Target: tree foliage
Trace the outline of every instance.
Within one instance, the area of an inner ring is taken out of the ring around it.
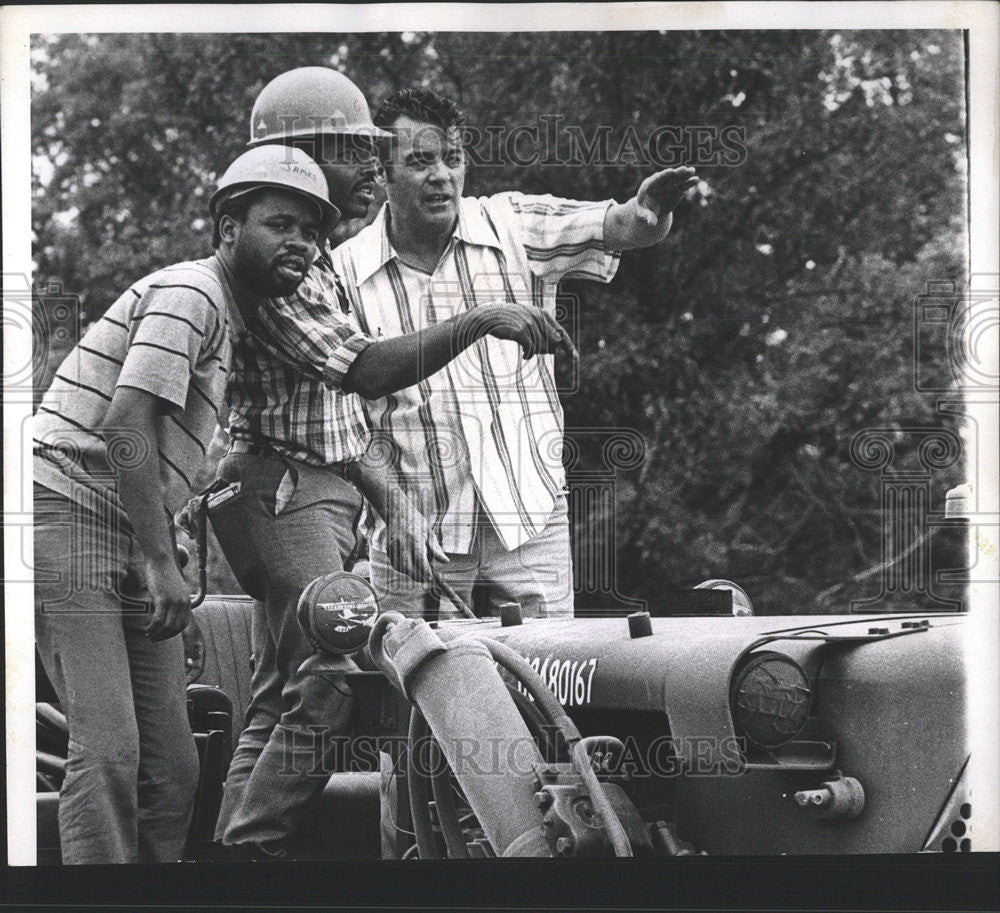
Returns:
[[[33,222],[37,284],[78,295],[84,324],[102,312],[129,282],[165,264],[207,254],[210,234],[205,205],[215,179],[244,146],[253,99],[270,78],[297,65],[335,65],[358,83],[373,104],[399,86],[426,84],[454,95],[467,112],[474,143],[467,191],[479,195],[509,188],[585,199],[626,198],[657,165],[695,163],[704,183],[676,213],[674,231],[665,246],[627,253],[611,286],[564,283],[578,322],[582,372],[575,391],[563,396],[569,429],[634,429],[646,443],[640,464],[618,472],[614,519],[592,511],[577,522],[576,535],[614,520],[620,592],[654,601],[666,586],[722,575],[741,581],[768,612],[823,609],[817,595],[838,586],[838,604],[878,587],[864,572],[881,561],[879,478],[851,462],[849,441],[862,428],[940,425],[934,398],[913,389],[913,303],[931,281],[964,279],[965,143],[962,40],[959,32],[719,32],[297,35],[62,35],[35,39],[32,126],[36,169]],[[67,345],[44,336],[39,352],[39,391]],[[579,445],[584,468],[601,463],[599,435],[582,435]],[[958,469],[936,474],[933,495],[939,506]],[[53,323],[42,295],[36,304],[43,327]],[[901,469],[915,460],[912,446],[898,455]]]

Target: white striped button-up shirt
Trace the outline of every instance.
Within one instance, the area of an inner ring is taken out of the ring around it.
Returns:
[[[449,553],[469,553],[475,537],[480,504],[509,550],[517,547],[541,532],[566,481],[561,460],[563,415],[554,380],[552,354],[524,360],[518,343],[486,337],[460,354],[448,366],[418,384],[366,404],[378,448],[386,455],[403,488],[415,495]],[[404,264],[390,245],[387,232],[388,206],[369,227],[333,251],[334,268],[342,276],[353,314],[363,334],[390,337],[417,331],[477,306],[508,301],[555,311],[558,280],[567,277],[611,281],[621,255],[603,250],[604,217],[612,201],[583,202],[506,192],[492,197],[462,199],[455,232],[432,275]],[[376,528],[374,544],[380,547],[385,528]]]

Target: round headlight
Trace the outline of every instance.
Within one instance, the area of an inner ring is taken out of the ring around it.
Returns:
[[[379,611],[376,595],[370,584],[362,578],[346,572],[339,572],[315,578],[306,588],[299,599],[297,613],[300,626],[316,650],[343,655],[355,653],[363,648]]]
[[[774,748],[789,742],[797,736],[805,725],[809,713],[811,697],[808,679],[800,666],[788,657],[774,652],[751,653],[739,667],[733,678],[730,693],[732,712],[738,734],[746,736],[753,744],[765,748]]]

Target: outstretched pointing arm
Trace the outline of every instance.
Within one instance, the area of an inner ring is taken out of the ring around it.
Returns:
[[[368,399],[375,399],[412,385],[437,372],[462,351],[484,336],[489,335],[519,343],[526,359],[538,354],[561,352],[572,358],[578,357],[570,338],[551,315],[539,308],[508,303],[483,305],[457,315],[437,325],[412,333],[379,341],[370,345],[357,357],[344,379],[342,387],[346,392],[356,392]]]
[[[681,167],[665,169],[645,179],[640,186],[635,196],[623,204],[614,204],[607,209],[604,226],[604,243],[606,251],[621,250],[651,246],[663,240],[669,232],[672,222],[672,213],[687,191],[699,182],[692,167]]]

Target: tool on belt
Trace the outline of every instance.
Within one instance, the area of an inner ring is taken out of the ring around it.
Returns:
[[[196,542],[198,554],[198,577],[197,590],[191,597],[191,608],[197,608],[204,600],[207,593],[207,526],[205,520],[205,503],[209,493],[205,492],[189,502],[174,518],[175,525],[183,530]],[[175,543],[175,551],[179,566],[183,569],[189,561],[189,552],[185,547]]]
[[[206,585],[207,539],[207,524],[210,523],[231,570],[245,592],[257,599],[263,599],[263,581],[260,574],[261,562],[252,539],[247,532],[249,527],[246,512],[248,500],[239,481],[229,483],[217,479],[210,487],[191,500],[175,517],[175,524],[198,542],[199,558],[199,595],[193,605],[198,605],[204,598]],[[450,601],[463,616],[473,619],[477,616],[431,562],[432,586]]]
[[[175,515],[175,524],[197,542],[199,557],[199,591],[192,599],[192,608],[203,601],[207,587],[207,531],[209,522],[234,574],[245,591],[256,598],[263,598],[254,577],[260,564],[252,540],[247,534],[247,525],[245,517],[246,500],[241,483],[217,480],[205,490],[192,499]]]

